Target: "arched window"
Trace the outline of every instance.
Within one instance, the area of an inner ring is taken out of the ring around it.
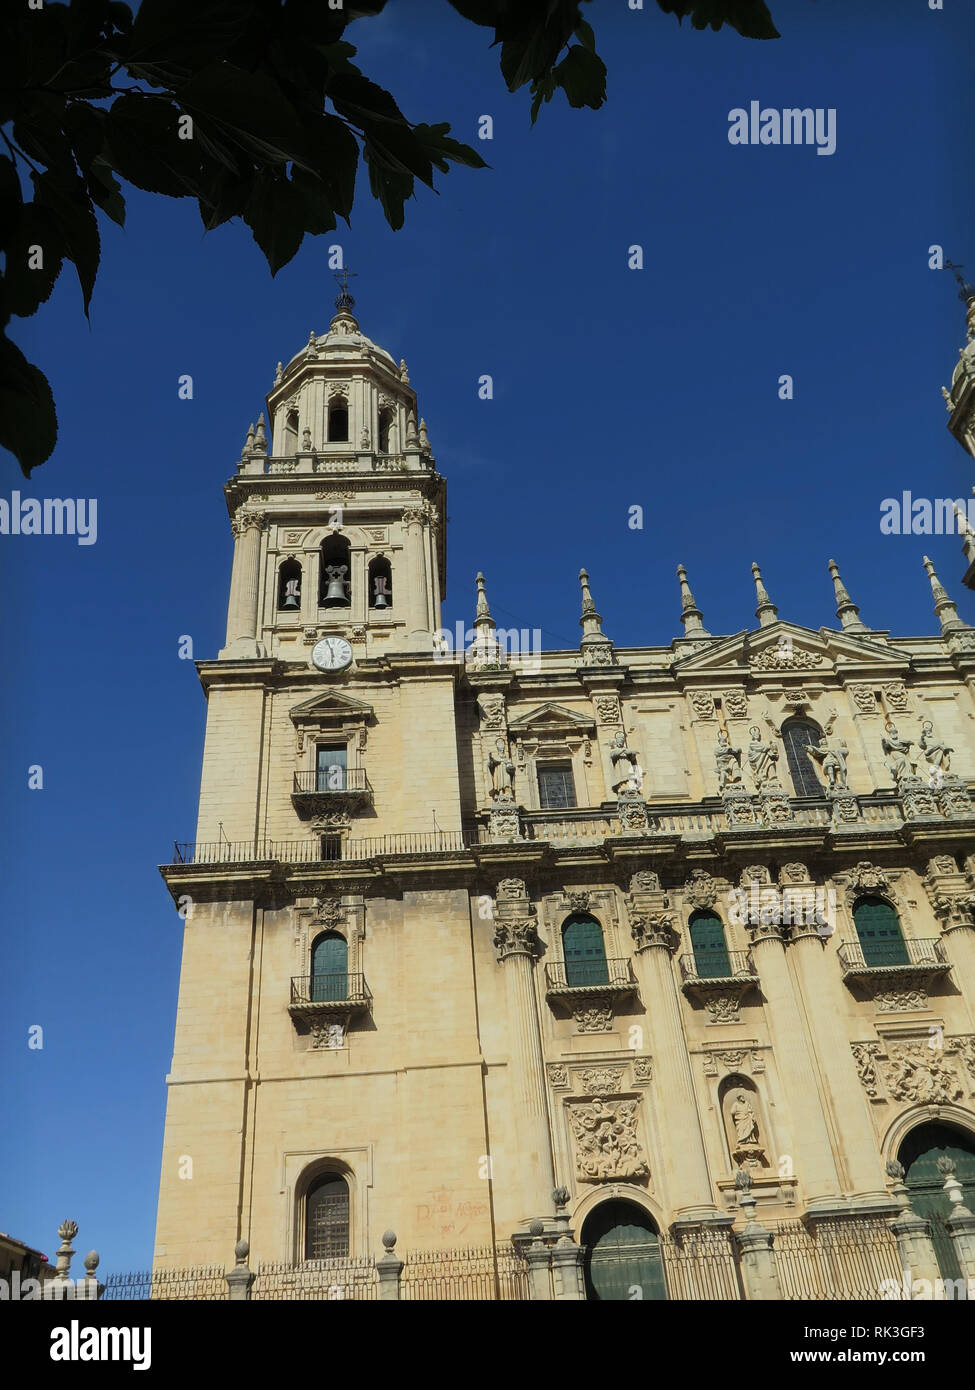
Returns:
[[[563,957],[565,965],[566,985],[571,986],[584,986],[609,983],[608,967],[601,926],[596,919],[586,914],[574,914],[567,919],[562,928]]]
[[[821,797],[824,793],[823,785],[817,775],[813,761],[806,752],[807,748],[818,744],[823,735],[819,726],[811,721],[791,718],[782,725],[781,734],[785,747],[788,764],[796,795]]]
[[[277,606],[279,611],[298,611],[300,607],[302,570],[299,562],[293,558],[285,561],[281,564],[279,572]]]
[[[369,608],[381,610],[392,606],[392,574],[389,560],[384,557],[375,557],[370,562],[368,569]]]
[[[390,453],[390,434],[394,416],[392,408],[384,407],[379,411],[378,422],[378,451],[382,453]]]
[[[311,962],[311,982],[310,997],[313,1002],[341,1001],[348,998],[348,946],[345,938],[336,932],[326,932],[317,937],[312,947]]]
[[[328,410],[328,441],[333,442],[348,442],[349,436],[349,413],[347,400],[341,396],[335,396],[330,400]]]
[[[348,1258],[350,1238],[350,1205],[348,1184],[342,1176],[334,1173],[327,1173],[314,1180],[307,1192],[305,1203],[305,1259],[334,1259]]]
[[[720,919],[712,913],[699,910],[690,917],[690,937],[698,979],[715,977],[728,978],[732,975],[730,960],[726,944],[723,925]]]
[[[298,451],[299,418],[296,410],[292,409],[286,414],[283,444],[283,451],[285,456],[294,456]]]
[[[321,552],[319,595],[319,605],[325,607],[350,606],[351,585],[349,577],[351,568],[351,553],[349,541],[344,536],[333,534],[322,543]]]
[[[909,963],[909,958],[896,911],[889,903],[877,897],[865,897],[857,901],[853,910],[854,921],[865,964],[871,966],[903,965]]]

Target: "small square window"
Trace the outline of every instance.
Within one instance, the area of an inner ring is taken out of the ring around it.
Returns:
[[[540,765],[538,771],[539,801],[542,809],[553,809],[573,807],[577,804],[574,786],[571,763],[548,763]]]

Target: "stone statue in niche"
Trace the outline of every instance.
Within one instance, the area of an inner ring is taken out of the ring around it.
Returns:
[[[301,451],[309,454],[312,450],[312,442],[310,428],[306,427],[303,431],[302,438]]]
[[[730,1145],[733,1161],[740,1167],[768,1167],[768,1161],[761,1135],[753,1095],[742,1086],[732,1086],[727,1093],[724,1104]]]
[[[755,786],[760,789],[764,783],[777,780],[778,750],[770,743],[764,743],[759,726],[752,726],[749,732],[750,740],[747,750],[747,760]]]
[[[953,750],[939,741],[934,733],[933,721],[927,720],[922,725],[922,729],[917,744],[930,768],[948,772],[950,768],[950,756]]]
[[[624,731],[618,731],[612,741],[610,755],[613,765],[614,780],[612,786],[613,791],[617,793],[622,791],[639,792],[642,787],[642,772],[639,766],[636,753],[627,748]]]
[[[811,745],[806,748],[807,755],[819,765],[829,791],[845,790],[848,786],[847,759],[848,747],[845,740],[837,740],[836,745],[830,745],[824,735],[817,745]]]
[[[741,750],[730,746],[727,733],[720,729],[714,755],[718,779],[718,790],[723,791],[730,786],[742,784],[741,761]]]
[[[488,765],[491,781],[491,793],[494,800],[513,801],[513,791],[514,763],[510,758],[505,740],[499,737],[495,742],[495,751],[488,755]]]
[[[882,741],[882,748],[886,758],[886,764],[896,785],[899,786],[903,780],[914,775],[914,765],[910,758],[910,751],[914,741],[901,738],[895,726],[888,721]]]

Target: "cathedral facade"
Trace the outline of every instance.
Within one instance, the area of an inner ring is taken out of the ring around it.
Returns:
[[[675,588],[675,637],[667,647],[618,647],[604,628],[586,572],[580,573],[580,645],[572,650],[528,651],[495,625],[483,576],[472,587],[472,626],[462,647],[443,632],[445,490],[406,367],[363,335],[345,291],[329,328],[279,370],[225,493],[235,539],[226,646],[197,667],[209,706],[196,837],[161,872],[186,923],[176,1033],[169,1087],[155,1255],[157,1269],[220,1262],[243,1239],[256,1257],[285,1266],[370,1258],[390,1227],[407,1252],[528,1244],[558,1230],[580,1250],[580,1284],[591,1297],[670,1296],[682,1241],[715,1238],[743,1258],[834,1232],[890,1230],[892,1259],[948,1277],[975,1276],[963,1210],[975,1205],[975,639],[927,560],[935,617],[932,634],[907,638],[869,627],[829,560],[835,623],[812,631],[781,618],[755,564],[756,625],[730,636],[710,633],[681,566]],[[786,1297],[783,1266],[770,1295]]]

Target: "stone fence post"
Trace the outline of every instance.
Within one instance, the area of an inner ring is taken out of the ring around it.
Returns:
[[[742,1230],[734,1235],[741,1257],[741,1266],[746,1299],[756,1301],[781,1300],[783,1296],[779,1278],[777,1262],[773,1247],[774,1239],[773,1233],[756,1220],[755,1213],[757,1202],[751,1192],[752,1178],[746,1169],[739,1168],[735,1181],[739,1208],[745,1216],[746,1223]]]
[[[936,1282],[941,1277],[940,1270],[928,1223],[911,1209],[908,1190],[903,1180],[905,1171],[899,1162],[892,1160],[886,1164],[886,1172],[893,1181],[890,1191],[900,1207],[899,1214],[889,1223],[896,1237],[902,1269],[902,1297],[909,1299],[913,1297],[914,1280],[925,1280],[929,1285],[932,1299]]]
[[[583,1266],[585,1251],[574,1239],[574,1234],[570,1227],[567,1206],[570,1194],[566,1187],[555,1188],[552,1194],[556,1209],[555,1224],[556,1242],[551,1251],[552,1280],[554,1299],[562,1301],[582,1301],[586,1298]]]
[[[549,1301],[553,1298],[550,1253],[550,1249],[544,1241],[545,1223],[539,1219],[534,1219],[529,1226],[530,1241],[525,1248],[525,1257],[529,1271],[529,1296],[532,1301]]]
[[[937,1167],[945,1179],[944,1188],[953,1208],[946,1222],[962,1274],[967,1281],[975,1281],[975,1215],[964,1205],[961,1185],[955,1175],[955,1163],[945,1155],[937,1159]]]
[[[396,1233],[389,1229],[384,1232],[382,1239],[385,1254],[375,1263],[379,1279],[379,1300],[384,1301],[398,1301],[401,1297],[401,1273],[405,1263],[395,1255]]]
[[[249,1243],[245,1240],[239,1240],[235,1247],[235,1265],[233,1269],[226,1273],[225,1278],[228,1285],[228,1296],[230,1301],[246,1301],[251,1299],[251,1290],[257,1275],[247,1266],[247,1259],[249,1252]]]

